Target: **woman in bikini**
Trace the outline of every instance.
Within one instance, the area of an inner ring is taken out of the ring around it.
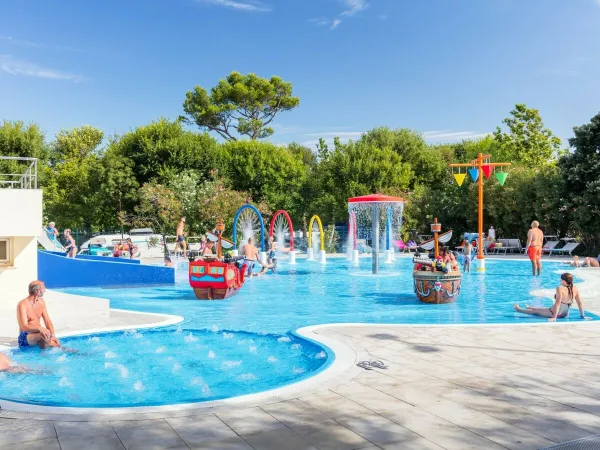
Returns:
[[[564,318],[568,317],[571,306],[575,300],[579,309],[581,319],[586,319],[578,288],[573,283],[573,276],[569,273],[563,273],[561,276],[561,283],[556,289],[554,306],[547,308],[533,307],[526,305],[526,309],[521,309],[517,303],[514,306],[515,311],[526,314],[539,316],[548,318],[548,321],[553,322],[558,318]]]

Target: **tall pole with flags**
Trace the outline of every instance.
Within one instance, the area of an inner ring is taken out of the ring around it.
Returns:
[[[491,155],[484,155],[480,152],[477,158],[468,163],[456,163],[448,165],[452,168],[470,168],[469,172],[474,181],[478,182],[478,233],[479,237],[478,242],[478,260],[477,271],[485,271],[485,262],[483,236],[483,227],[484,181],[484,177],[489,178],[493,170],[497,167],[508,167],[512,163],[490,163]],[[496,177],[500,185],[504,185],[507,176],[507,172],[496,172]],[[454,175],[457,182],[460,187],[464,181],[465,175],[459,173]]]

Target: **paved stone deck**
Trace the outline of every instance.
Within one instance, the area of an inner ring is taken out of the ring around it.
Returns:
[[[600,379],[598,375],[600,324],[571,325],[442,327],[332,327],[322,332],[353,344],[361,358],[378,359],[388,364],[389,369],[365,370],[356,368],[338,385],[282,402],[274,398],[257,405],[240,405],[208,411],[170,413],[144,420],[132,415],[110,418],[65,416],[65,420],[47,420],[41,415],[0,411],[0,449],[103,449],[254,449],[258,450],[335,449],[536,449],[598,433],[600,429]]]

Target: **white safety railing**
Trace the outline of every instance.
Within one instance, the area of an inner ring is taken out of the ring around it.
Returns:
[[[27,164],[27,166],[23,173],[22,169],[17,173],[0,173],[0,188],[27,189],[37,189],[37,158],[22,157],[0,156],[0,168],[2,161],[15,161]]]

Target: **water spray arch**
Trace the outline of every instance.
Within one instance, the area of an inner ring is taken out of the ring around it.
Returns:
[[[284,210],[278,210],[273,216],[271,220],[269,232],[269,236],[272,237],[274,236],[274,228],[276,219],[279,215],[283,215],[286,219],[289,227],[290,237],[290,251],[294,251],[294,234],[293,225],[290,217],[288,213]]]
[[[312,234],[313,224],[316,219],[318,225],[320,236],[320,249],[323,253],[325,249],[324,240],[324,234],[321,220],[318,215],[314,215],[310,220],[308,230],[308,248],[312,248]]]
[[[261,248],[261,252],[265,252],[265,233],[264,222],[261,213],[254,205],[246,204],[238,209],[234,218],[233,227],[233,239],[234,249],[237,249],[237,225],[240,214],[246,209],[250,209],[255,212],[259,220],[260,224]]]

